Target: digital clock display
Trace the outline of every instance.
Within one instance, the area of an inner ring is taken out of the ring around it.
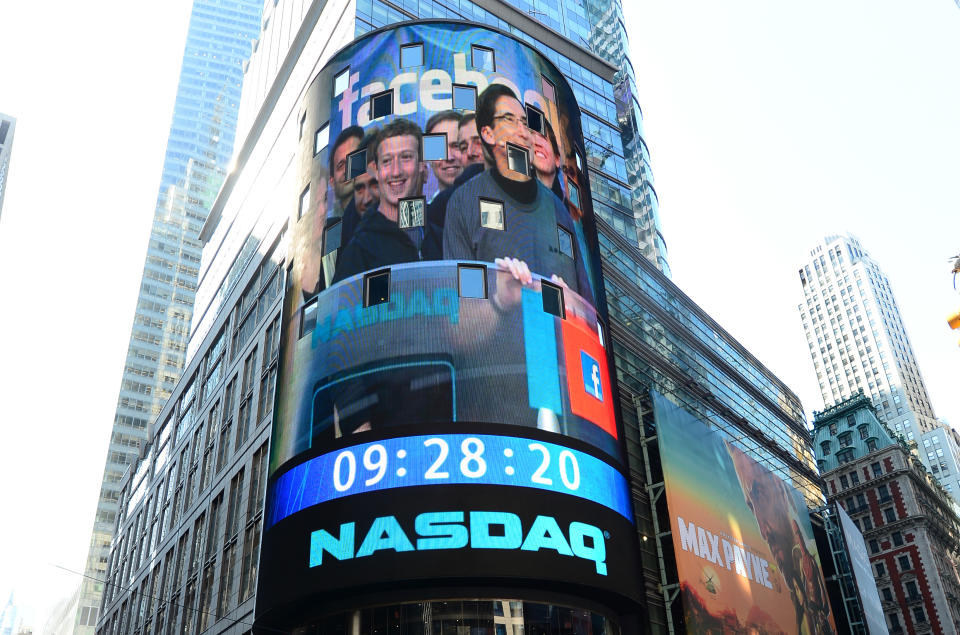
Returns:
[[[572,495],[604,505],[631,520],[628,489],[624,476],[609,464],[586,453],[556,444],[520,437],[478,434],[443,434],[392,438],[353,446],[318,456],[289,470],[275,481],[268,513],[268,527],[304,509],[332,500],[362,493],[408,487],[474,484],[521,486]]]

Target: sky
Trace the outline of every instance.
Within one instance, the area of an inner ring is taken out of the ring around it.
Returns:
[[[673,281],[797,393],[809,415],[823,407],[796,308],[801,295],[797,271],[810,247],[827,234],[854,232],[889,276],[937,415],[960,425],[960,395],[953,372],[960,360],[957,334],[945,326],[946,315],[960,308],[960,296],[952,287],[949,258],[960,253],[960,121],[960,84],[956,81],[960,50],[960,10],[953,0],[808,0],[802,3],[761,0],[627,0],[626,18]],[[80,3],[56,0],[43,3],[11,3],[4,8],[5,33],[0,42],[0,111],[18,119],[0,231],[0,605],[13,587],[29,623],[40,629],[52,605],[76,588],[83,568],[156,197],[190,8],[189,0]]]

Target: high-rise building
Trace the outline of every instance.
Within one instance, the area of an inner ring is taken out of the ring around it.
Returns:
[[[6,182],[16,125],[16,119],[0,113],[0,215],[2,215],[4,197]]]
[[[77,633],[91,633],[98,617],[109,548],[116,520],[118,483],[147,436],[147,427],[166,402],[184,367],[188,335],[198,278],[201,249],[198,234],[226,174],[233,150],[244,65],[260,27],[262,0],[195,0],[191,15],[157,201],[99,496],[76,617]]]
[[[842,506],[863,535],[880,598],[885,621],[890,633],[960,633],[960,580],[956,557],[960,549],[960,523],[953,501],[917,458],[906,441],[891,434],[889,424],[881,422],[872,401],[860,392],[815,415],[814,447],[827,489],[828,501]]]
[[[811,249],[808,260],[799,270],[804,299],[798,309],[825,406],[830,407],[862,391],[873,400],[879,419],[890,426],[894,433],[911,442],[937,427],[937,422],[888,278],[854,236],[829,236]]]
[[[205,244],[186,369],[150,428],[149,440],[122,480],[99,632],[248,632],[255,624],[288,632],[427,632],[552,633],[667,632],[683,620],[656,439],[659,396],[711,428],[743,470],[773,476],[761,485],[800,503],[787,515],[809,528],[807,509],[825,501],[799,399],[668,279],[619,3],[469,1],[394,3],[383,0],[280,0],[265,3],[264,28],[247,68],[239,127],[242,144],[200,236]],[[800,620],[785,592],[795,580],[774,585],[758,545],[727,544],[732,587],[773,594],[788,613],[742,610],[737,619]],[[434,207],[447,164],[459,154],[463,171],[484,158],[474,138],[486,142],[491,164],[452,193],[442,234],[443,261],[420,261],[436,245]],[[516,262],[494,262],[497,249],[530,249],[531,244],[553,248],[528,254],[529,279]],[[366,197],[375,175],[380,187],[376,205]],[[817,551],[808,538],[801,549],[809,563]],[[349,228],[351,208],[362,220]],[[500,84],[516,95],[489,91]]]

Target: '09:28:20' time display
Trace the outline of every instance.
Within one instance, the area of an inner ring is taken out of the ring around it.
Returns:
[[[272,525],[299,511],[324,502],[360,493],[406,487],[457,484],[502,485],[535,488],[571,495],[604,505],[632,521],[626,479],[617,469],[592,455],[560,445],[521,437],[474,434],[443,434],[392,438],[353,446],[318,456],[292,468],[278,478],[274,485],[273,503],[268,513],[268,524]]]

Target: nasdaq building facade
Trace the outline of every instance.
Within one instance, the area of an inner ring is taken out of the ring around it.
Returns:
[[[673,601],[679,584],[670,548],[663,480],[655,450],[653,390],[692,413],[804,495],[808,506],[823,501],[797,397],[669,281],[618,3],[391,2],[282,0],[264,3],[263,30],[247,67],[239,126],[243,142],[200,236],[204,246],[186,370],[151,428],[149,442],[122,483],[100,632],[327,632],[573,633],[668,632],[686,619]]]
[[[290,246],[257,600],[257,623],[274,628],[329,628],[330,613],[340,613],[360,593],[395,601],[394,612],[412,611],[421,626],[423,599],[467,597],[485,604],[484,618],[494,625],[496,603],[554,591],[553,604],[604,606],[594,618],[619,623],[619,612],[636,615],[639,583],[633,520],[604,334],[603,289],[579,108],[569,85],[551,61],[524,43],[486,27],[449,22],[425,22],[372,31],[335,55],[309,85],[300,113],[299,196],[288,220]],[[379,200],[364,209],[358,194],[365,181],[378,183]],[[479,155],[469,153],[475,136],[483,148]]]

